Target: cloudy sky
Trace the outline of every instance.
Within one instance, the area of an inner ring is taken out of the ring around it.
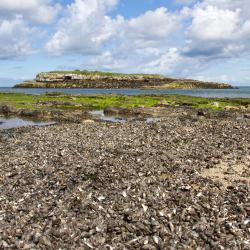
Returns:
[[[250,0],[244,0],[87,0],[0,0],[0,87],[10,85],[25,79],[33,79],[37,72],[59,69],[78,69],[101,70],[118,72],[157,73],[173,76],[228,82],[238,85],[250,85]]]

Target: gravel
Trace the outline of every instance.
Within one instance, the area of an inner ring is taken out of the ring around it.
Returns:
[[[223,118],[210,119],[204,118],[191,119],[175,116],[155,122],[136,121],[119,124],[88,121],[82,124],[67,124],[6,130],[0,131],[0,249],[172,249],[250,249],[250,201],[249,197],[250,185],[250,120]]]

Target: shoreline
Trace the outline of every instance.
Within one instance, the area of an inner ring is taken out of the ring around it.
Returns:
[[[82,86],[78,85],[67,86],[68,83],[60,84],[53,84],[48,85],[44,83],[39,83],[38,81],[37,86],[30,84],[25,85],[21,85],[21,84],[13,86],[13,89],[24,89],[28,88],[35,89],[44,89],[42,88],[51,89],[101,89],[122,89],[120,90],[127,89],[131,89],[152,90],[156,90],[160,89],[165,90],[184,90],[201,89],[205,89],[203,90],[210,89],[215,89],[213,90],[219,89],[223,90],[224,89],[236,89],[238,88],[233,86],[229,87],[218,87],[206,86],[208,87],[200,86],[193,86],[195,87],[189,86],[173,86],[162,85],[156,86],[133,86],[135,87],[129,86],[120,87],[114,86],[109,86],[105,87],[104,85],[92,86],[94,85],[89,85],[81,87]]]
[[[81,94],[85,95],[102,94],[108,94],[127,95],[131,96],[145,94],[151,94],[164,95],[175,94],[191,96],[209,98],[250,98],[250,87],[238,87],[240,88],[228,89],[170,89],[113,89],[80,89],[78,88],[74,89],[56,88],[58,89],[34,88],[0,88],[0,92],[13,93],[20,93],[33,94],[37,95],[49,93],[54,92],[69,94]]]

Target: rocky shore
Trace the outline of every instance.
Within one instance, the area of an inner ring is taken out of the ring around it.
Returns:
[[[0,131],[0,249],[155,249],[250,249],[250,196],[250,121],[247,116],[235,117],[226,112],[214,117],[208,117],[200,111],[195,117],[187,111],[173,109],[167,116],[156,122],[134,121],[118,124],[87,120],[81,124],[65,124],[36,128],[23,128]]]
[[[39,95],[33,95],[18,93],[0,93],[0,115],[8,117],[16,117],[40,121],[72,122],[79,123],[85,120],[99,118],[92,115],[92,112],[104,112],[104,115],[126,118],[130,118],[135,121],[142,118],[159,117],[168,117],[174,114],[188,111],[189,115],[196,116],[200,113],[205,114],[202,116],[208,118],[226,116],[237,118],[246,117],[250,116],[250,98],[239,98],[235,99],[229,98],[205,98],[177,95],[138,95],[134,96],[120,95],[70,95],[58,93],[50,93]]]
[[[132,88],[151,88],[174,89],[192,89],[196,88],[219,89],[229,89],[233,87],[229,84],[201,81],[189,79],[178,79],[166,77],[160,75],[140,74],[125,74],[105,72],[91,71],[81,71],[77,70],[75,71],[61,71],[43,72],[38,74],[34,80],[24,82],[16,85],[15,88],[88,88],[100,88],[109,89]]]

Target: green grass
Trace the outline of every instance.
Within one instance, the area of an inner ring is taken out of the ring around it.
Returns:
[[[95,181],[99,178],[97,178],[97,175],[93,174],[87,174],[89,175],[85,175],[83,179],[87,181],[89,180],[90,181]]]
[[[188,106],[201,109],[210,109],[219,110],[224,108],[227,106],[237,107],[250,105],[250,98],[246,99],[226,99],[212,98],[210,99],[206,98],[177,95],[139,95],[135,96],[115,95],[76,95],[54,94],[33,95],[18,93],[0,93],[0,104],[8,104],[19,109],[26,109],[35,110],[33,109],[48,110],[54,109],[61,110],[85,110],[104,109],[105,107],[116,106],[129,108],[138,107],[152,107],[157,104],[166,104],[172,106]],[[50,101],[60,101],[73,103],[72,105],[66,104],[50,106],[37,105],[37,102],[41,102]],[[81,104],[81,107],[74,106],[73,104]]]
[[[44,74],[50,74],[48,73],[57,74],[76,74],[80,75],[97,76],[115,77],[136,77],[138,76],[150,78],[162,78],[164,77],[158,74],[131,74],[121,73],[107,72],[97,71],[79,70],[69,70],[67,71],[52,71]]]

